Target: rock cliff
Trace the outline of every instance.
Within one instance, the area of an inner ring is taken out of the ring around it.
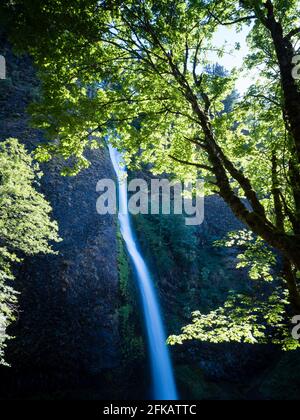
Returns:
[[[63,242],[57,246],[58,255],[27,258],[18,273],[15,286],[20,293],[18,321],[11,329],[11,334],[17,337],[8,344],[7,359],[12,366],[9,375],[5,368],[4,376],[11,377],[12,387],[23,381],[28,392],[43,385],[47,388],[49,382],[55,381],[55,376],[60,377],[62,383],[72,380],[77,381],[79,377],[101,375],[105,370],[119,368],[121,361],[119,323],[118,313],[120,302],[118,267],[117,219],[112,216],[99,216],[96,211],[96,184],[100,178],[113,178],[114,174],[107,150],[103,149],[89,153],[91,166],[76,177],[66,179],[60,175],[61,164],[58,160],[42,166],[44,175],[41,181],[41,190],[53,206],[53,216],[58,221]],[[0,51],[6,56],[8,78],[1,84],[0,101],[0,140],[16,136],[30,151],[42,138],[42,133],[30,128],[29,118],[26,112],[26,107],[38,94],[38,82],[30,58],[15,56],[2,34],[0,41]]]

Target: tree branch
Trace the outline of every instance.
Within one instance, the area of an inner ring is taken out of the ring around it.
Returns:
[[[207,146],[197,138],[191,138],[184,136],[184,139],[200,147],[205,150],[207,150]]]
[[[193,76],[195,84],[198,88],[201,84],[202,80],[202,76],[201,75],[198,79],[196,72],[198,57],[199,51],[202,43],[203,42],[199,40],[199,41],[197,44],[194,58],[193,63]]]
[[[262,94],[256,94],[258,95],[253,94],[249,94],[249,96],[255,98],[260,99],[264,99],[269,102],[270,102],[279,107],[282,108],[282,104],[281,104],[274,99],[268,97]]]
[[[300,34],[300,27],[298,28],[296,28],[292,30],[286,35],[284,39],[288,41],[294,36],[298,34],[299,32]]]
[[[183,160],[177,158],[172,155],[169,155],[170,158],[175,161],[181,164],[185,165],[199,167],[197,168],[203,169],[209,171],[213,173],[214,171],[215,170],[211,167],[207,165],[199,164],[195,162],[191,162]]]
[[[209,15],[215,19],[220,25],[227,26],[243,22],[252,20],[257,18],[257,16],[255,15],[251,15],[239,18],[232,21],[226,22],[222,22],[221,19],[209,10],[208,11]]]

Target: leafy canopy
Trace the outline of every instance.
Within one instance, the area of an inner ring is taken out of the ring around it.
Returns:
[[[43,99],[31,108],[35,124],[46,131],[49,142],[36,150],[36,156],[44,162],[59,154],[67,160],[66,174],[74,174],[89,164],[84,153],[87,148],[95,147],[108,137],[113,144],[126,152],[127,165],[133,167],[142,162],[150,164],[155,174],[168,173],[177,178],[194,179],[200,176],[204,178],[207,192],[219,194],[231,208],[237,217],[249,227],[252,232],[273,247],[283,259],[285,282],[281,284],[282,296],[288,289],[290,306],[296,311],[300,310],[300,297],[297,273],[300,269],[300,84],[292,76],[292,57],[298,53],[300,7],[298,0],[189,0],[162,1],[142,0],[112,2],[108,1],[60,0],[39,2],[34,0],[29,4],[20,0],[2,2],[3,15],[14,20],[13,39],[16,45],[30,52],[38,66],[43,84]],[[233,91],[238,71],[221,75],[207,70],[209,65],[208,52],[214,51],[221,55],[228,53],[228,46],[212,44],[213,35],[219,26],[235,25],[237,32],[246,24],[249,28],[248,43],[251,51],[244,64],[245,69],[258,68],[260,74],[245,96],[229,109],[225,109],[226,99]],[[264,250],[256,264],[252,266],[252,277],[261,276],[270,281],[269,271],[258,272],[273,259]],[[242,257],[241,265],[249,266],[248,258],[254,248]]]

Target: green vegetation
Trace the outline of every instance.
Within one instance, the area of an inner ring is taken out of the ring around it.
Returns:
[[[121,299],[121,305],[118,312],[120,325],[120,334],[122,338],[122,347],[123,363],[127,366],[133,366],[138,361],[143,358],[145,353],[143,339],[137,330],[137,323],[135,317],[136,299],[136,295],[131,284],[132,274],[129,264],[128,258],[120,232],[118,232],[118,258],[119,276]]]
[[[244,230],[230,233],[226,239],[215,242],[215,246],[239,249],[243,252],[237,255],[237,269],[247,269],[249,278],[255,282],[253,288],[247,294],[231,292],[228,299],[223,306],[211,311],[206,314],[200,311],[193,311],[192,316],[192,323],[182,328],[182,333],[178,335],[173,335],[168,338],[169,345],[180,344],[187,340],[199,340],[213,343],[228,342],[241,342],[251,344],[264,344],[271,343],[281,345],[283,350],[295,350],[300,347],[300,343],[292,338],[290,324],[288,317],[289,307],[288,292],[277,286],[283,283],[276,273],[276,258],[273,252],[269,249],[261,238],[254,238],[250,232]]]
[[[34,255],[41,253],[46,254],[54,252],[50,243],[59,242],[57,223],[51,220],[51,207],[44,197],[38,190],[38,181],[42,174],[32,157],[16,139],[9,139],[0,143],[0,364],[4,363],[3,354],[5,340],[7,339],[6,329],[15,316],[15,311],[17,300],[17,294],[12,286],[14,277],[13,272],[16,263],[20,262],[23,256]]]
[[[84,154],[86,149],[97,146],[105,136],[109,136],[113,145],[126,152],[126,163],[133,168],[142,162],[151,165],[154,174],[166,173],[177,179],[204,179],[207,193],[215,193],[222,197],[239,220],[244,223],[253,235],[248,241],[251,246],[241,259],[240,266],[249,267],[252,278],[260,277],[269,283],[271,279],[270,264],[274,259],[265,248],[258,253],[257,244],[253,246],[253,238],[257,237],[270,247],[283,266],[282,275],[283,280],[271,281],[272,299],[263,300],[264,314],[276,312],[277,316],[271,318],[270,325],[276,328],[293,313],[300,313],[299,271],[300,264],[300,83],[293,76],[293,57],[298,53],[294,46],[299,39],[299,4],[297,0],[228,0],[122,1],[117,2],[99,1],[33,0],[29,5],[23,0],[4,0],[0,7],[4,17],[13,29],[11,37],[15,44],[32,55],[39,69],[43,87],[43,99],[31,109],[36,126],[45,130],[50,142],[37,149],[36,155],[42,162],[61,155],[69,166],[71,157],[74,165],[64,172],[74,174],[89,164]],[[220,27],[233,25],[238,30],[247,25],[250,32],[248,38],[250,53],[244,63],[244,69],[259,68],[260,74],[242,100],[237,100],[232,107],[226,108],[226,98],[233,93],[238,71],[221,75],[208,69],[207,51],[216,50],[219,55],[226,53],[226,46],[213,46],[213,35]],[[266,320],[252,315],[247,309],[246,314],[256,340],[261,338]],[[251,264],[249,258],[254,249],[260,260]],[[248,330],[236,338],[245,341],[249,334]],[[227,340],[228,335],[219,330],[221,340]],[[198,335],[200,339],[211,339],[200,331]],[[227,331],[235,327],[226,322]],[[235,318],[235,314],[231,311],[229,316]],[[247,308],[254,303],[247,301]]]
[[[286,309],[288,302],[287,297],[281,295],[281,290],[279,289],[269,296],[262,294],[260,299],[255,295],[249,296],[234,294],[230,296],[224,306],[212,311],[206,315],[198,311],[193,312],[193,317],[192,324],[185,326],[182,330],[182,334],[168,337],[168,343],[172,345],[177,344],[181,344],[187,340],[199,340],[213,343],[230,342],[241,342],[251,344],[268,344],[266,343],[280,344],[284,350],[294,350],[300,347],[298,342],[291,337],[291,332],[285,319]]]
[[[144,251],[149,260],[154,259],[156,267],[160,267],[158,275],[164,276],[171,272],[175,265],[179,266],[183,273],[188,271],[192,263],[195,262],[197,256],[196,251],[197,244],[196,231],[195,227],[185,227],[184,216],[176,215],[138,215],[134,217],[134,222],[139,240]]]

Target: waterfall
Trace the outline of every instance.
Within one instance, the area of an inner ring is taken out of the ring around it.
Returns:
[[[119,219],[121,229],[121,233],[126,244],[128,252],[136,270],[138,285],[142,301],[145,322],[147,333],[152,375],[154,390],[154,398],[157,400],[177,400],[177,394],[169,352],[166,343],[166,337],[164,329],[157,296],[150,273],[144,260],[136,244],[134,237],[128,212],[127,175],[126,169],[122,163],[122,158],[118,151],[109,145],[110,156],[119,181],[119,194],[120,198]]]

